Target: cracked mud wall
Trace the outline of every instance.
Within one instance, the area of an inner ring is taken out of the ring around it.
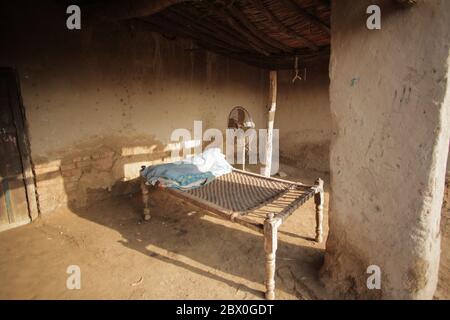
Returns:
[[[283,162],[292,164],[300,168],[325,172],[329,172],[329,147],[331,136],[331,119],[329,95],[329,88],[330,82],[328,65],[324,65],[306,69],[306,80],[292,83],[294,71],[290,70],[279,71],[278,80],[278,102],[275,127],[280,129],[280,155]],[[299,73],[303,76],[303,68]]]
[[[161,162],[170,156],[170,135],[175,128],[186,128],[192,132],[194,120],[203,120],[203,132],[209,128],[226,129],[228,112],[235,106],[244,106],[249,110],[258,127],[265,126],[265,106],[268,72],[199,49],[189,41],[181,39],[171,40],[129,22],[101,22],[89,23],[82,19],[82,30],[70,31],[66,28],[66,7],[58,1],[18,1],[2,3],[1,20],[1,40],[0,65],[15,67],[19,75],[37,181],[37,188],[41,212],[47,212],[67,204],[80,207],[113,194],[128,192],[130,187],[125,183],[137,177],[140,165]]]
[[[331,292],[342,297],[361,298],[426,299],[432,298],[436,288],[440,250],[440,236],[439,227],[449,142],[449,100],[448,77],[450,2],[443,0],[423,0],[410,9],[400,9],[391,1],[374,1],[382,8],[382,30],[371,31],[366,28],[366,7],[374,2],[341,0],[332,2],[332,42],[330,99],[334,131],[331,144],[331,185],[329,221],[330,233],[326,246],[326,255],[321,277]],[[381,290],[368,290],[366,269],[371,265],[378,265],[381,269]]]

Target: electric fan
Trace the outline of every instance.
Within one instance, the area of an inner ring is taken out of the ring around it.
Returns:
[[[245,131],[249,129],[255,129],[255,124],[252,119],[249,112],[245,108],[238,106],[232,109],[229,115],[228,120],[228,129],[241,129]],[[249,147],[251,143],[252,136],[244,136],[244,141],[242,150],[237,152],[241,152],[242,165],[242,170],[245,170],[246,156],[249,152]]]

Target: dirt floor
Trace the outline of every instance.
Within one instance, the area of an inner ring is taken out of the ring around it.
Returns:
[[[263,299],[264,259],[262,236],[243,227],[220,219],[159,191],[155,196],[155,205],[151,221],[145,223],[141,217],[141,204],[139,194],[108,199],[83,210],[62,209],[44,216],[32,224],[0,233],[0,299]],[[313,243],[315,221],[313,201],[309,201],[306,205],[295,212],[288,222],[282,225],[277,256],[276,294],[278,299],[324,299],[331,298],[324,290],[318,278],[318,272],[323,260],[325,243],[319,244]],[[438,289],[434,299],[450,299],[450,179],[448,176],[442,215],[441,260]],[[81,290],[70,290],[66,289],[67,269],[71,265],[78,265],[81,270]],[[287,173],[289,179],[312,183],[316,177],[323,174],[302,172],[292,167],[283,166],[282,170]],[[328,178],[325,176],[325,236],[328,231]]]
[[[0,299],[259,299],[263,299],[264,257],[262,236],[236,224],[222,220],[168,195],[158,192],[155,196],[155,206],[151,220],[145,223],[141,217],[141,204],[139,195],[119,197],[103,201],[83,210],[60,210],[42,217],[32,224],[0,233]],[[278,299],[314,299],[327,297],[318,279],[318,272],[323,260],[325,243],[316,244],[313,240],[315,229],[314,203],[311,199],[306,205],[295,212],[281,228],[277,255],[276,294]],[[70,290],[66,289],[67,269],[71,265],[78,265],[81,270],[81,290]],[[289,174],[288,178],[312,184],[317,175],[311,173],[307,175],[292,167],[282,167],[283,171]],[[328,192],[325,194],[325,236],[328,230]],[[325,176],[327,192],[328,180]]]

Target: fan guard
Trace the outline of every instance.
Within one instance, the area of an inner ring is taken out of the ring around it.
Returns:
[[[252,119],[250,114],[244,107],[238,106],[232,109],[229,115],[228,120],[228,128],[241,129],[245,130],[255,128],[255,124]]]

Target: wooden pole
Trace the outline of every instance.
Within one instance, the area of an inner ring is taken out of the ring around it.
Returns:
[[[265,285],[266,289],[265,296],[267,300],[275,300],[275,274],[276,268],[275,266],[276,262],[277,240],[277,231],[279,223],[274,217],[274,213],[269,213],[264,223],[264,239],[265,261],[265,268],[266,272],[265,277]]]
[[[265,154],[265,163],[264,174],[267,178],[271,176],[272,157],[273,145],[273,132],[275,116],[277,95],[277,71],[270,71],[270,81],[269,96],[270,106],[268,114],[267,139],[265,149],[266,153]]]
[[[324,198],[324,182],[321,178],[316,181],[316,193],[314,199],[315,197],[316,217],[316,236],[315,241],[319,243],[323,241],[323,220]]]

